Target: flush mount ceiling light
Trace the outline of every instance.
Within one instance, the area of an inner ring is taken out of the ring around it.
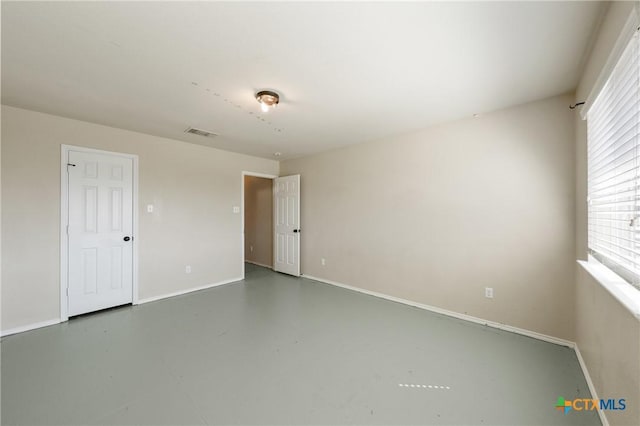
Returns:
[[[256,99],[260,104],[263,112],[268,112],[270,108],[273,108],[278,105],[279,101],[279,96],[277,92],[266,90],[262,90],[255,94]]]

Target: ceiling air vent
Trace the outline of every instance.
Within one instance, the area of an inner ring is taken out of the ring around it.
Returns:
[[[191,127],[190,127],[184,131],[188,133],[192,134],[209,138],[213,138],[219,135],[216,135],[218,134],[208,131]]]

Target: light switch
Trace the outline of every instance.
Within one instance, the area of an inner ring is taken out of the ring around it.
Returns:
[[[240,207],[238,206],[234,206],[233,209],[233,213],[239,213],[240,211]]]
[[[154,209],[154,206],[152,204],[148,204],[150,205],[147,205],[147,211],[148,213],[152,213]]]

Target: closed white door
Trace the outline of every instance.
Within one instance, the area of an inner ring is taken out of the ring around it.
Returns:
[[[274,270],[276,271],[298,276],[300,275],[300,180],[300,175],[294,175],[274,179],[274,265]]]
[[[133,159],[109,154],[75,151],[69,151],[67,168],[68,176],[68,313],[71,316],[129,303],[133,301]]]

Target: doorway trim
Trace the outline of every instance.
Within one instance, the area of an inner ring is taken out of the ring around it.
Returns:
[[[68,321],[68,296],[67,292],[68,286],[68,247],[69,243],[67,231],[68,221],[68,204],[69,200],[67,167],[69,152],[74,151],[118,156],[131,159],[133,163],[133,183],[132,194],[133,224],[133,242],[132,271],[133,275],[132,280],[132,304],[136,306],[139,302],[138,277],[138,249],[139,245],[138,222],[138,156],[134,154],[130,154],[96,149],[78,146],[61,144],[60,185],[60,290],[60,322]]]
[[[278,177],[277,175],[267,174],[255,172],[243,171],[241,173],[241,199],[240,208],[241,222],[240,226],[241,250],[241,263],[242,279],[245,279],[245,201],[245,193],[244,176],[250,176],[270,179],[272,180]]]

